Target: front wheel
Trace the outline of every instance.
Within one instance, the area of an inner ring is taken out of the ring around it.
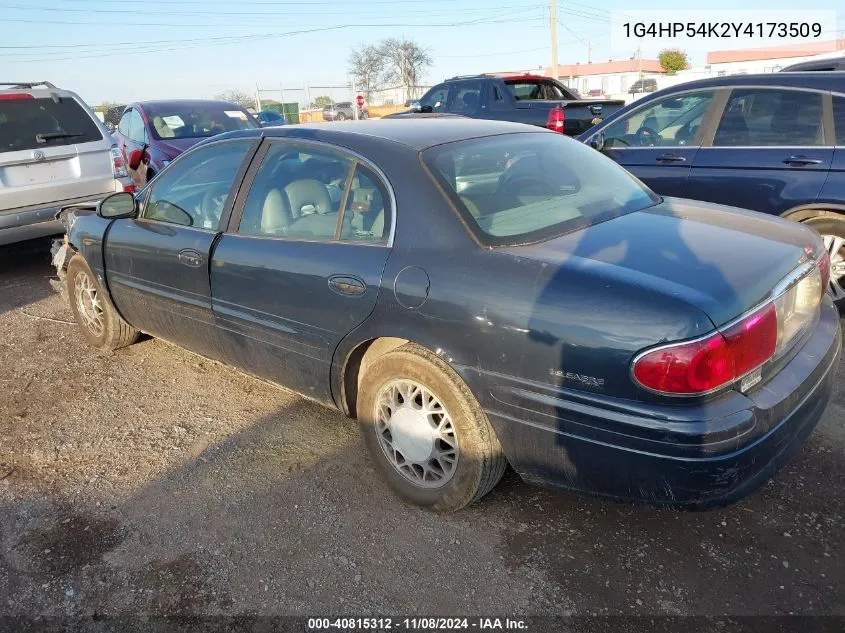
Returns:
[[[77,254],[70,261],[67,268],[67,286],[71,309],[75,319],[88,343],[92,346],[103,351],[110,351],[130,345],[136,341],[140,333],[121,318],[108,297],[102,289],[84,258]]]
[[[338,113],[335,119],[337,121],[344,121],[346,118],[346,116],[342,113]]]
[[[508,464],[494,431],[478,403],[457,374],[437,357],[419,346],[407,344],[378,358],[366,368],[361,378],[357,408],[359,426],[365,443],[379,473],[403,500],[439,512],[455,511],[483,497],[499,482]]]
[[[830,256],[831,265],[829,291],[834,301],[841,309],[845,307],[845,219],[834,215],[825,215],[811,218],[804,222],[819,233]]]

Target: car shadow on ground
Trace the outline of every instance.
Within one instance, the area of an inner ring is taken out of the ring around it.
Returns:
[[[10,310],[23,308],[55,293],[49,282],[50,277],[56,273],[51,264],[51,249],[52,238],[44,238],[0,247],[0,314]],[[39,283],[33,285],[30,280],[34,277],[39,278]]]
[[[695,513],[638,508],[529,486],[512,473],[484,500],[454,515],[438,515],[400,503],[374,472],[351,422],[311,402],[300,400],[215,444],[192,444],[177,465],[114,503],[92,492],[69,503],[43,496],[37,516],[22,510],[23,498],[1,510],[16,530],[3,555],[9,602],[24,612],[85,617],[134,614],[169,615],[378,613],[447,614],[731,614],[844,613],[841,527],[845,466],[822,432],[764,490],[727,509]],[[14,477],[37,479],[23,464]]]

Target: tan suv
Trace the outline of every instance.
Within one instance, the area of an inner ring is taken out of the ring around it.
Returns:
[[[108,131],[82,99],[72,92],[59,89],[47,82],[0,84],[0,245],[63,232],[63,227],[54,218],[61,207],[98,200],[110,193],[132,187],[122,158]]]

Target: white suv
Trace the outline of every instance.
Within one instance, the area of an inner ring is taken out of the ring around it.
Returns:
[[[56,213],[65,206],[96,201],[110,193],[132,188],[122,157],[108,131],[82,99],[72,92],[59,89],[47,82],[0,84],[0,245],[61,233],[63,228],[55,219]]]

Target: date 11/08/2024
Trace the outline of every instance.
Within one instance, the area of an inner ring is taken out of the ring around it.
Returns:
[[[427,617],[399,618],[381,617],[348,617],[346,618],[309,618],[307,623],[308,631],[334,630],[357,631],[377,631],[402,630],[439,632],[453,630],[515,630],[528,631],[528,626],[525,620],[493,617],[461,618]]]

